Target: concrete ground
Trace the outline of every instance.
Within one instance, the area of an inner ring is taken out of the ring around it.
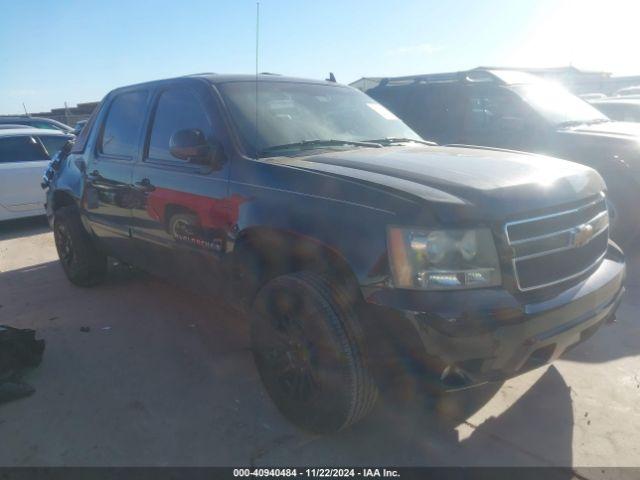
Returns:
[[[230,306],[201,298],[150,276],[115,267],[105,285],[90,289],[75,288],[66,280],[57,260],[51,234],[43,219],[0,223],[0,323],[36,329],[47,345],[43,363],[25,377],[37,390],[32,397],[0,405],[0,466],[53,465],[112,466],[163,465],[456,465],[518,466],[522,465],[598,467],[577,469],[581,478],[630,478],[630,471],[611,469],[622,466],[640,466],[640,324],[636,315],[640,302],[640,255],[629,254],[628,294],[619,310],[618,323],[603,327],[591,340],[567,354],[563,360],[508,381],[501,389],[490,386],[450,395],[439,401],[435,409],[422,397],[407,390],[402,406],[384,398],[369,418],[345,432],[320,438],[296,431],[276,410],[261,385],[248,349],[246,324]],[[91,327],[87,334],[79,329],[84,326]]]

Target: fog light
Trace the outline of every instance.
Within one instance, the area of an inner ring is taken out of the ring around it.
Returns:
[[[480,270],[458,271],[423,271],[417,274],[417,279],[420,285],[424,288],[432,287],[434,288],[470,287],[477,287],[489,285],[494,283],[497,272],[493,269],[478,269]]]

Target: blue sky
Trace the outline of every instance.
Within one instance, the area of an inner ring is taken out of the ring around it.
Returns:
[[[340,82],[348,83],[363,76],[384,76],[457,70],[483,65],[512,65],[555,66],[573,63],[576,67],[602,69],[619,74],[640,73],[635,34],[639,9],[637,0],[474,0],[367,0],[261,0],[259,70],[306,77],[323,78],[332,70]],[[36,0],[30,1],[0,0],[0,113],[21,113],[23,101],[31,112],[100,99],[109,89],[136,82],[204,71],[250,73],[255,70],[255,0],[101,0]]]

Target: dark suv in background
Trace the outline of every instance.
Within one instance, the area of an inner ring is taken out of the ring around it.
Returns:
[[[274,76],[197,75],[119,88],[106,96],[76,141],[54,160],[45,177],[47,209],[62,267],[71,282],[86,287],[104,279],[109,255],[190,286],[202,294],[227,298],[249,312],[253,356],[266,388],[280,410],[299,426],[315,431],[337,431],[363,418],[374,406],[379,389],[391,389],[407,370],[418,375],[432,393],[507,378],[556,358],[568,348],[586,339],[614,314],[624,289],[625,264],[622,253],[609,239],[604,183],[596,171],[581,165],[542,156],[505,151],[435,146],[423,141],[391,112],[359,91],[333,83]]]
[[[598,170],[607,184],[612,223],[612,236],[617,242],[626,243],[638,235],[640,221],[640,124],[613,121],[588,103],[556,85],[533,75],[513,70],[479,68],[464,72],[410,76],[385,79],[366,93],[387,107],[423,137],[441,144],[462,144],[502,148],[539,153],[578,162]]]

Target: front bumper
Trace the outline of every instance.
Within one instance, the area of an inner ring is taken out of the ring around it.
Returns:
[[[625,267],[624,256],[618,247],[610,243],[604,260],[589,277],[550,298],[530,303],[520,301],[505,289],[493,289],[444,292],[403,292],[396,290],[381,290],[369,295],[368,301],[400,311],[409,321],[417,333],[426,354],[439,358],[441,367],[440,378],[446,389],[464,388],[479,383],[502,380],[555,360],[570,348],[589,338],[606,320],[613,317],[624,293]]]

